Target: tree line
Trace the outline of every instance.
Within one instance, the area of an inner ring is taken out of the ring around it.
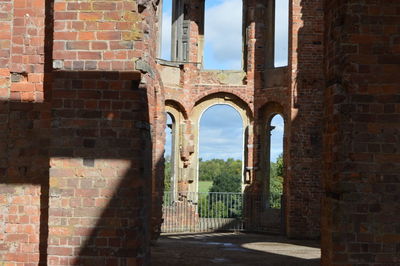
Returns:
[[[199,182],[206,181],[212,181],[212,185],[209,190],[209,192],[241,192],[242,176],[242,161],[237,159],[229,158],[227,160],[219,159],[204,160],[200,158],[199,161]],[[270,167],[270,206],[273,208],[280,208],[281,202],[281,197],[283,190],[283,159],[281,153],[275,162],[271,162]],[[165,190],[168,191],[171,189],[171,177],[172,173],[171,160],[170,156],[166,156],[165,161]]]

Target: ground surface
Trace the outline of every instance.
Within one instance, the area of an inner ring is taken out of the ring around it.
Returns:
[[[260,265],[277,265],[281,266],[292,265],[303,265],[307,266],[320,265],[320,251],[318,242],[314,241],[308,241],[288,240],[284,237],[258,234],[230,233],[208,233],[204,234],[174,234],[162,235],[161,237],[152,249],[152,266],[164,265],[194,266],[213,265],[249,265],[253,266]]]

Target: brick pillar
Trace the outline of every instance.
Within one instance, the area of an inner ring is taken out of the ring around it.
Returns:
[[[398,1],[377,0],[368,2],[358,1],[327,1],[325,10],[326,30],[326,67],[327,85],[325,97],[325,168],[326,194],[323,207],[322,256],[324,264],[357,265],[400,265],[400,229],[399,225],[400,165],[399,145],[400,141],[400,78],[399,74],[400,52],[399,39],[400,5]]]
[[[116,72],[104,71],[90,72],[60,71],[54,73],[52,134],[53,138],[51,149],[49,231],[48,264],[53,265],[74,263],[88,265],[95,263],[119,265],[123,263],[145,263],[148,255],[151,175],[151,144],[146,92],[143,88],[137,86],[140,76],[138,72]]]
[[[45,21],[45,1],[21,1],[5,0],[0,2],[0,168],[0,261],[4,263],[37,265],[41,261],[46,250],[46,223],[40,223],[46,220],[48,165],[47,148],[49,140],[49,105],[44,102],[44,74],[46,58],[44,53],[45,33],[46,26]]]
[[[57,1],[54,6],[55,12],[53,65],[55,69],[52,96],[52,139],[50,157],[50,180],[48,258],[48,265],[72,264],[81,265],[137,265],[148,264],[149,252],[152,178],[151,174],[152,162],[151,124],[154,120],[155,105],[154,84],[151,67],[152,52],[155,48],[144,32],[153,32],[152,26],[154,21],[140,13],[145,6],[138,7],[135,0],[113,1]],[[140,63],[134,63],[140,57]],[[154,10],[150,5],[147,9]],[[140,69],[142,74],[134,69]]]
[[[291,85],[290,89],[291,101],[291,107],[288,118],[290,131],[287,136],[289,157],[288,165],[287,190],[287,207],[286,214],[287,234],[291,237],[306,237],[315,238],[320,236],[320,215],[322,188],[322,168],[321,159],[322,155],[323,109],[323,90],[324,86],[323,67],[323,24],[322,1],[318,0],[303,0],[301,1],[292,1],[290,17],[291,33],[289,48],[289,69]]]

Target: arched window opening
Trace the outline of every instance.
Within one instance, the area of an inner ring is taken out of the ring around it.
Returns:
[[[205,69],[231,70],[238,70],[242,68],[242,0],[205,0],[205,31],[204,66]]]
[[[269,139],[269,156],[269,164],[270,168],[269,173],[269,188],[266,190],[269,191],[269,206],[273,208],[281,209],[281,201],[283,193],[284,166],[283,163],[283,149],[284,127],[284,121],[281,115],[277,114],[272,118],[268,127],[270,132]]]
[[[275,44],[274,55],[274,66],[279,67],[288,66],[288,47],[289,39],[288,41],[289,33],[289,0],[275,0],[275,7],[274,40]]]
[[[243,122],[239,113],[231,106],[224,104],[218,104],[207,109],[203,114],[200,120],[199,151],[199,192],[241,192],[242,188],[242,172],[243,144]]]
[[[198,204],[198,209],[199,217],[206,218],[234,218],[242,216],[242,204],[243,164],[243,121],[241,116],[237,110],[231,106],[226,104],[218,104],[210,107],[201,115],[199,123],[199,148],[198,189],[199,193]],[[222,223],[219,222],[212,227],[222,229]]]
[[[174,141],[175,129],[175,121],[174,117],[170,114],[166,112],[167,118],[165,133],[166,137],[165,148],[164,158],[165,162],[164,179],[164,187],[165,191],[170,191],[172,194],[175,189],[176,183],[174,169],[175,145]]]

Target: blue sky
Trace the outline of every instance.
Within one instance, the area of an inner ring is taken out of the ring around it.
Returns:
[[[243,155],[243,131],[242,120],[238,112],[232,107],[228,105],[213,105],[204,112],[200,121],[200,130],[199,139],[200,157],[206,160],[214,158],[226,159],[229,158],[242,159]],[[281,116],[277,115],[271,120],[271,125],[276,127],[271,133],[271,161],[276,161],[276,158],[282,153],[283,145],[284,122]],[[170,155],[171,147],[171,130],[166,128],[167,143],[166,144],[166,155]],[[167,118],[167,123],[172,123],[169,115]]]
[[[204,69],[213,69],[236,70],[241,69],[242,63],[242,0],[206,0],[205,25]],[[243,147],[242,121],[238,113],[231,107],[227,105],[216,105],[205,111],[200,122],[200,157],[206,160],[213,158],[226,158],[231,157],[237,159],[242,159]],[[276,4],[275,59],[275,66],[283,66],[287,64],[288,30],[288,0],[278,0]],[[171,10],[172,6],[171,0],[164,0],[163,3],[162,49],[161,58],[168,60],[170,59]],[[275,161],[277,156],[282,152],[283,119],[277,115],[272,121],[272,125],[276,126],[271,135],[271,161]],[[166,154],[170,154],[170,138],[167,137]],[[167,127],[166,132],[170,131]]]
[[[221,69],[236,70],[241,69],[242,63],[242,0],[207,0],[205,8],[205,42],[204,57],[205,69]],[[287,64],[288,32],[288,0],[280,0],[276,1],[275,32],[275,66],[283,66]],[[170,60],[171,38],[171,26],[172,0],[163,0],[163,6],[162,45],[161,58]]]
[[[200,132],[199,139],[200,157],[206,160],[214,158],[224,159],[229,158],[242,159],[243,147],[243,124],[242,119],[238,112],[232,107],[228,105],[214,105],[207,109],[203,114],[200,121]]]

